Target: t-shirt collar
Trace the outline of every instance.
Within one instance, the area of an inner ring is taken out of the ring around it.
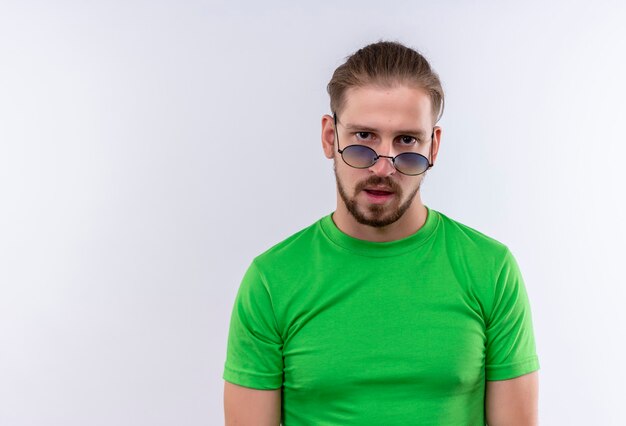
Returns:
[[[424,225],[413,234],[401,239],[387,242],[377,242],[359,239],[351,236],[345,233],[339,229],[333,220],[332,216],[334,212],[323,217],[319,222],[321,228],[326,237],[335,244],[349,251],[366,256],[377,257],[383,257],[397,255],[413,250],[422,245],[429,237],[433,235],[439,223],[440,219],[438,212],[425,206],[427,210],[427,217]]]

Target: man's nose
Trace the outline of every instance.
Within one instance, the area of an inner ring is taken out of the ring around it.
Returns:
[[[379,157],[375,163],[368,169],[379,176],[384,177],[394,174],[396,170],[394,164],[393,166],[392,158],[384,157]]]

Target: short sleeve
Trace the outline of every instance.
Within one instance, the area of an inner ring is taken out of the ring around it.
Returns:
[[[524,282],[518,264],[508,248],[505,257],[501,265],[495,284],[495,290],[493,304],[486,326],[486,380],[502,380],[511,379],[540,369],[535,343],[530,305]]]
[[[246,272],[238,290],[232,311],[230,320],[226,359],[224,367],[223,379],[239,385],[257,389],[276,389],[282,387],[283,377],[283,360],[282,353],[283,343],[277,325],[272,304],[271,296],[260,272],[253,261]]]

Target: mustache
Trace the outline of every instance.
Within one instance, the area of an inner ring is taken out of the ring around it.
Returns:
[[[361,183],[356,186],[356,191],[354,192],[359,192],[370,186],[384,186],[390,188],[390,190],[396,192],[400,192],[399,186],[394,183],[391,179],[377,176],[372,176],[365,181]]]

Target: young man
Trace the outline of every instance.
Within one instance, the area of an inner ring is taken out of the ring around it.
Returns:
[[[517,263],[505,245],[422,204],[419,189],[427,170],[435,164],[443,131],[436,125],[443,111],[444,97],[438,76],[419,53],[398,43],[380,42],[361,48],[336,70],[328,86],[332,114],[322,117],[322,145],[326,158],[333,159],[337,185],[337,210],[255,257],[241,283],[232,312],[225,369],[225,416],[227,425],[329,425],[535,425],[537,421],[538,368],[529,302]]]

